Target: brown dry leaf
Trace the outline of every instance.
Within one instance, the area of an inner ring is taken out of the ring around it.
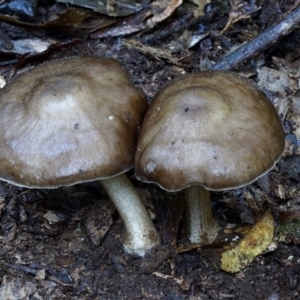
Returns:
[[[235,273],[240,271],[251,263],[254,259],[256,257],[264,252],[272,242],[274,234],[274,223],[272,214],[269,208],[265,213],[245,236],[241,241],[237,244],[233,248],[222,253],[221,262],[221,269],[227,272],[231,273]]]
[[[99,201],[97,202],[96,202],[91,210],[86,222],[85,226],[89,236],[91,240],[94,245],[99,246],[100,243],[103,238],[104,237],[111,226],[113,222],[112,214],[115,212],[115,209],[110,201],[105,203],[104,204]]]
[[[171,275],[166,275],[162,273],[158,272],[153,272],[152,274],[158,277],[165,279],[172,279],[178,284],[182,284],[183,280],[182,278],[177,278]]]
[[[155,26],[155,24],[159,23],[168,18],[176,9],[178,7],[183,3],[183,0],[165,0],[161,1],[156,1],[152,3],[152,11],[154,14],[154,16],[148,20],[147,21],[147,26],[151,27]]]
[[[172,55],[172,54],[167,51],[163,49],[159,49],[154,47],[148,46],[146,46],[138,41],[131,39],[123,39],[122,44],[123,42],[123,45],[130,49],[135,49],[140,52],[147,55],[150,55],[158,59],[159,58],[165,59],[172,63],[176,65],[180,65],[179,61],[185,57],[177,58]]]
[[[48,210],[46,214],[43,215],[44,219],[47,220],[47,221],[50,226],[57,225],[57,224],[65,222],[67,218],[66,217],[65,215],[56,211],[50,210]]]
[[[284,58],[280,57],[272,56],[272,60],[273,64],[277,67],[278,70],[288,73],[291,77],[291,75],[296,75],[297,71],[298,72],[300,65],[300,60],[290,61]]]
[[[263,67],[259,69],[257,69],[258,75],[258,84],[262,89],[266,89],[272,92],[277,92],[281,94],[282,96],[286,96],[287,94],[286,90],[287,91],[289,91],[290,87],[289,81],[288,78],[288,74],[285,72],[274,69],[272,69],[267,67]]]
[[[67,255],[63,255],[55,256],[55,260],[56,266],[62,267],[66,267],[72,264],[76,261],[76,256],[73,254],[71,253]]]
[[[1,215],[6,205],[6,202],[4,198],[0,196],[0,215]]]
[[[230,2],[232,9],[230,13],[229,14],[229,18],[227,23],[223,30],[221,31],[221,35],[222,34],[233,24],[243,19],[246,19],[250,18],[253,13],[261,9],[261,7],[256,6],[256,1],[252,1],[234,0],[230,0]]]
[[[95,30],[109,25],[115,22],[115,18],[104,16],[91,11],[77,8],[68,8],[60,14],[55,14],[51,16],[49,21],[44,23],[35,23],[23,22],[12,16],[0,15],[0,21],[31,28],[37,28],[41,29],[46,28],[53,28],[66,29],[70,28],[87,29],[93,29]]]
[[[279,219],[281,223],[285,224],[290,222],[296,219],[299,219],[300,217],[300,209],[296,209],[298,210],[281,211],[278,212],[278,219]]]
[[[34,278],[36,280],[45,280],[46,276],[46,270],[44,269],[40,270],[39,270]]]
[[[119,16],[117,17],[126,16],[132,14],[142,9],[142,5],[137,2],[138,1],[132,0],[101,0],[103,1],[95,0],[59,0],[59,2],[67,3],[80,6],[83,7],[88,8],[106,15],[113,16]]]
[[[50,19],[44,26],[49,27],[54,26],[52,27],[57,27],[61,26],[66,27],[71,27],[81,29],[93,29],[93,30],[107,26],[115,23],[115,18],[95,13],[88,10],[77,8],[66,8],[66,10],[59,14],[52,15]]]
[[[251,194],[247,189],[245,192],[244,190],[243,196],[247,202],[249,206],[253,212],[257,212],[258,214],[259,210],[259,207],[258,207],[256,202]]]
[[[41,53],[49,49],[51,46],[56,44],[56,41],[52,40],[44,40],[36,38],[32,39],[24,39],[12,40],[12,48],[8,50],[2,49],[0,49],[4,52],[22,54],[29,54],[27,53],[34,54]]]
[[[79,24],[88,18],[91,12],[81,9],[68,8],[67,10],[62,13],[58,15],[54,15],[50,17],[50,19],[47,23],[48,26],[72,26],[78,24]]]
[[[184,2],[192,3],[199,7],[199,8],[203,10],[206,5],[207,4],[211,2],[211,0],[187,0]]]
[[[187,252],[201,248],[202,245],[200,244],[190,244],[186,245],[182,245],[177,247],[176,249],[176,253],[182,253]]]
[[[16,277],[9,280],[7,276],[3,276],[2,285],[1,283],[0,292],[0,299],[19,299],[17,300],[25,299],[29,299],[29,295],[30,296],[35,293],[37,289],[37,285],[35,283],[27,281],[24,281],[24,279]]]
[[[185,2],[189,4],[192,3],[197,6],[196,10],[195,8],[193,9],[195,18],[196,17],[199,17],[203,15],[204,15],[205,6],[210,3],[211,3],[211,0],[186,0]]]
[[[296,92],[299,90],[300,67],[300,59],[293,61],[286,60],[285,58],[278,57],[272,56],[272,60],[277,69],[284,73],[288,74],[288,78],[291,91]]]
[[[165,0],[163,1],[157,1],[152,3],[150,8],[146,8],[132,15],[125,18],[120,19],[117,23],[112,26],[108,26],[104,28],[98,30],[94,30],[89,36],[94,39],[99,38],[121,36],[127,35],[144,30],[148,27],[152,27],[156,24],[163,21],[168,17],[174,12],[176,8],[182,4],[182,0]]]
[[[91,33],[90,32],[90,37],[94,39],[108,37],[122,36],[131,34],[142,30],[146,28],[146,24],[145,20],[152,15],[152,13],[150,9],[144,9],[131,16],[123,18],[120,19],[116,24],[95,30]]]

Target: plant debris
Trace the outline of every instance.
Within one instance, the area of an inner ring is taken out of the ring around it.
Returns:
[[[232,249],[227,250],[222,254],[221,261],[221,269],[230,273],[235,273],[240,271],[251,263],[257,256],[266,251],[268,247],[271,243],[273,239],[274,231],[274,223],[271,211],[269,208],[264,215],[259,218],[251,229]]]
[[[286,133],[286,145],[283,157],[270,172],[244,188],[212,193],[212,204],[214,215],[221,228],[227,227],[215,243],[204,245],[190,243],[185,236],[183,204],[179,195],[162,191],[157,185],[140,183],[131,169],[127,174],[137,190],[141,193],[146,206],[162,239],[162,243],[142,258],[124,252],[122,241],[124,226],[98,182],[51,190],[27,189],[0,182],[0,299],[104,299],[139,299],[216,300],[227,299],[248,300],[299,299],[300,245],[299,221],[300,217],[300,144],[299,140],[300,36],[300,1],[284,0],[253,1],[181,0],[133,0],[73,1],[7,0],[0,3],[0,88],[20,73],[52,59],[86,54],[113,57],[126,66],[135,85],[145,92],[150,103],[157,91],[174,78],[183,74],[208,69],[230,69],[256,81],[277,109]],[[220,258],[230,253],[226,271],[220,270]],[[260,215],[266,206],[271,208],[272,216],[269,211],[258,220],[255,216]]]

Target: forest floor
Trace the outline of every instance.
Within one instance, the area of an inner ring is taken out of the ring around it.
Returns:
[[[127,174],[152,213],[156,227],[162,238],[162,243],[142,258],[125,252],[122,245],[124,230],[121,220],[98,182],[87,183],[53,190],[42,190],[17,187],[0,181],[0,211],[1,217],[0,240],[0,299],[111,299],[216,300],[220,299],[259,300],[300,299],[300,257],[299,238],[300,194],[299,190],[300,170],[299,96],[300,58],[300,31],[298,27],[290,33],[237,66],[234,70],[254,80],[265,92],[276,108],[283,122],[286,135],[286,149],[281,159],[271,171],[252,184],[236,190],[212,193],[213,214],[222,229],[242,226],[253,226],[257,221],[257,216],[270,210],[275,222],[273,244],[237,273],[226,272],[220,268],[220,257],[232,240],[244,237],[242,233],[221,231],[215,243],[204,245],[190,245],[184,233],[184,216],[180,196],[161,190],[157,185],[138,182],[132,169]],[[14,6],[8,0],[0,4],[0,83],[9,82],[14,75],[40,63],[54,59],[85,54],[113,57],[126,66],[135,84],[144,91],[150,102],[157,91],[172,79],[182,74],[208,69],[242,45],[247,43],[286,17],[299,6],[299,1],[278,0],[258,1],[131,1],[105,1],[100,14],[86,8],[53,1],[24,1]],[[94,1],[80,1],[82,5]],[[121,9],[122,2],[129,4]]]

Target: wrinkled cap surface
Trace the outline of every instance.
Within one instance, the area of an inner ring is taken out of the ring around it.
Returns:
[[[73,184],[81,182],[110,177],[126,171],[132,167],[138,125],[144,114],[147,104],[146,97],[131,83],[128,73],[116,60],[87,56],[59,60],[40,65],[17,77],[0,91],[0,179],[22,186],[47,188]]]
[[[204,71],[179,77],[168,84],[157,94],[150,105],[143,122],[138,138],[135,160],[135,168],[137,177],[143,181],[156,183],[166,190],[173,191],[180,190],[194,184],[199,184],[210,190],[220,190],[234,188],[250,183],[269,170],[279,158],[283,151],[284,145],[284,133],[281,122],[274,107],[264,94],[257,88],[253,82],[230,72],[216,71]]]

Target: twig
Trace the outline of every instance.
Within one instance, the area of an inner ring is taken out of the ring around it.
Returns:
[[[231,70],[233,69],[243,62],[253,57],[257,54],[268,48],[276,42],[278,41],[278,39],[289,34],[290,32],[294,30],[300,21],[300,6],[299,6],[279,23],[271,27],[261,34],[256,38],[248,43],[242,46],[235,51],[230,54],[211,68],[213,70]]]

